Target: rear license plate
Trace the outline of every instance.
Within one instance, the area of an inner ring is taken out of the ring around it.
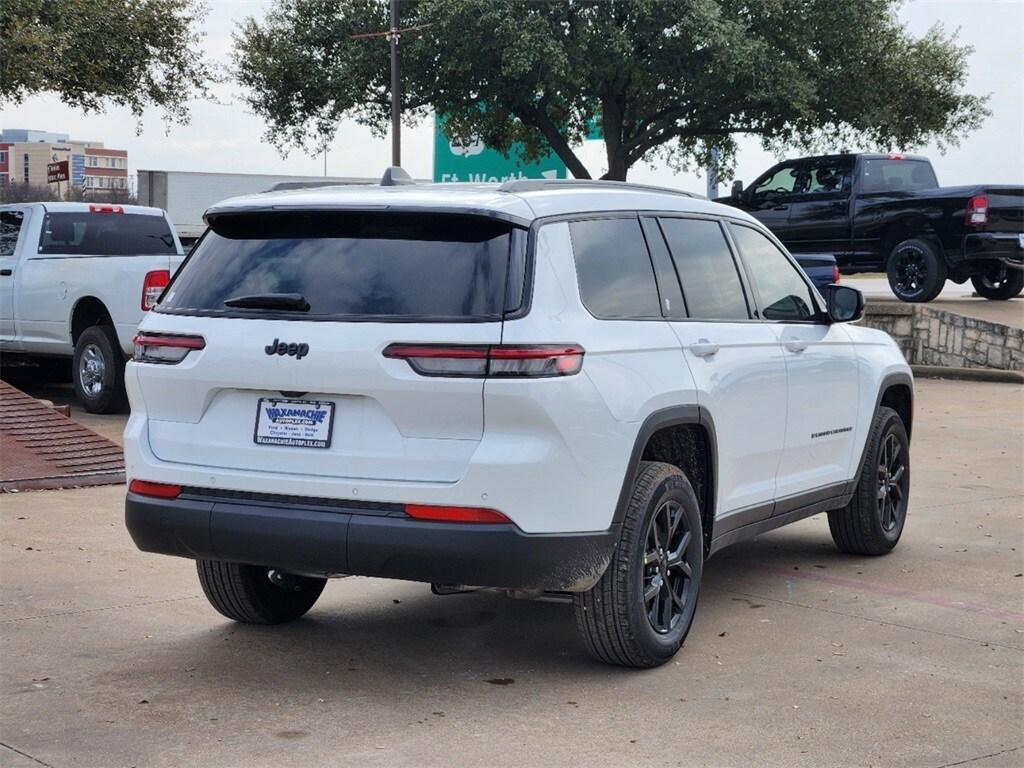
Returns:
[[[330,448],[333,422],[335,403],[328,401],[319,401],[266,398],[259,399],[254,435],[255,444],[320,448]]]
[[[1024,249],[1024,234],[1019,234],[1018,237],[1018,246],[1022,249]]]

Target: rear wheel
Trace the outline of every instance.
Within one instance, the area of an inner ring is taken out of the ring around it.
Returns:
[[[909,493],[910,471],[909,442],[902,419],[895,411],[887,407],[880,407],[873,422],[866,455],[856,489],[850,502],[845,508],[828,512],[829,528],[835,543],[842,552],[863,555],[880,555],[889,552],[898,542],[905,524]]]
[[[978,295],[991,300],[1006,300],[1016,297],[1024,290],[1024,270],[1011,269],[1003,265],[995,265],[988,268],[980,274],[971,277],[971,281]]]
[[[947,266],[941,252],[929,241],[915,238],[906,240],[898,244],[891,253],[887,262],[887,276],[891,289],[897,298],[906,302],[928,302],[937,297],[943,288],[947,275]]]
[[[108,324],[88,327],[80,336],[75,345],[72,370],[75,393],[85,409],[92,413],[115,413],[123,410],[127,402],[124,381],[125,360],[113,327]]]
[[[683,643],[691,627],[696,609],[703,563],[703,543],[699,508],[691,484],[678,468],[665,463],[643,462],[640,466],[618,544],[605,574],[590,591],[573,596],[577,625],[591,654],[610,664],[642,668],[655,667],[671,659]]]
[[[242,623],[265,624],[280,624],[298,619],[312,608],[324,589],[327,579],[293,575],[266,567],[207,560],[197,560],[197,571],[202,588],[211,605],[225,617]]]

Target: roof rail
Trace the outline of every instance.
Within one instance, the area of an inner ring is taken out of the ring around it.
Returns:
[[[397,166],[391,166],[386,169],[383,175],[380,185],[385,186],[411,185],[415,183],[414,179],[403,169]]]
[[[520,179],[503,182],[498,188],[499,192],[514,193],[537,191],[554,188],[593,187],[597,188],[642,191],[672,194],[698,199],[706,199],[703,195],[665,187],[610,180],[574,179]]]

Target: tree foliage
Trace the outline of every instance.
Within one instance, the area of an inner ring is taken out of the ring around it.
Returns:
[[[0,26],[4,37],[0,52],[0,102],[20,103],[27,96],[42,92],[55,92],[64,102],[88,112],[101,111],[110,104],[128,107],[137,118],[149,104],[161,107],[169,119],[184,123],[188,119],[187,100],[205,95],[213,73],[200,48],[202,36],[197,27],[205,8],[193,0],[4,0],[0,5]]]
[[[503,152],[523,141],[527,161],[553,148],[577,178],[591,175],[572,148],[581,144],[595,123],[604,135],[608,178],[623,179],[635,163],[661,161],[676,169],[709,162],[711,146],[720,152],[720,167],[727,170],[735,155],[737,134],[757,134],[768,149],[791,147],[806,150],[843,147],[911,149],[931,141],[955,142],[984,120],[986,98],[964,92],[969,49],[938,26],[916,39],[896,20],[897,0],[407,0],[402,3],[402,26],[416,28],[401,37],[405,116],[413,122],[432,110],[448,115],[445,131],[463,142],[476,137]],[[333,136],[341,119],[354,119],[383,135],[389,126],[389,49],[385,39],[353,37],[389,27],[385,0],[275,0],[263,20],[248,18],[236,32],[237,77],[246,89],[246,101],[267,123],[267,137],[283,151],[292,146],[318,148]]]

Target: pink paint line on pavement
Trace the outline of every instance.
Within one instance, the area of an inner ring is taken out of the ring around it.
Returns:
[[[791,578],[812,581],[863,592],[900,598],[916,602],[982,615],[1017,624],[1024,624],[1024,613],[1008,610],[992,608],[963,601],[953,600],[933,593],[921,592],[890,586],[801,570],[795,570],[776,567],[765,567],[760,570]]]

